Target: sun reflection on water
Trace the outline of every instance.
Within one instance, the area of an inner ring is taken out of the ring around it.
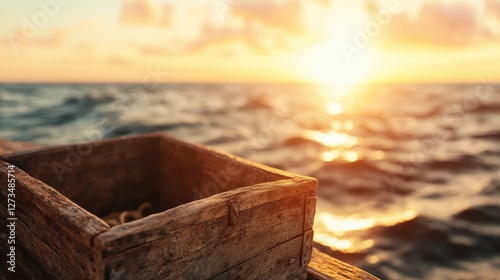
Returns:
[[[395,211],[388,213],[381,213],[370,216],[353,215],[349,216],[337,216],[328,211],[324,212],[317,208],[314,227],[314,240],[319,243],[330,247],[335,250],[347,253],[359,252],[373,246],[375,241],[371,239],[363,239],[362,236],[363,231],[378,226],[390,226],[414,218],[417,214],[414,210],[399,211]],[[373,259],[372,261],[377,261]]]
[[[350,147],[355,146],[358,142],[358,138],[347,134],[341,133],[331,130],[325,133],[320,131],[308,130],[304,132],[305,138],[318,142],[325,146],[337,148],[335,147]]]
[[[354,124],[353,121],[349,120],[345,121],[343,124],[343,128],[346,130],[352,130],[354,128]]]
[[[371,159],[376,160],[380,160],[384,158],[385,157],[385,153],[383,151],[379,150],[375,151],[374,150],[371,154]]]
[[[325,131],[313,130],[306,130],[303,134],[304,138],[312,140],[332,149],[324,151],[320,154],[320,159],[325,162],[330,162],[336,160],[343,160],[349,162],[354,162],[359,160],[364,156],[353,148],[360,143],[360,139],[349,132],[354,129],[355,124],[353,120],[347,118],[350,113],[346,110],[346,102],[354,96],[353,87],[348,87],[342,87],[342,91],[337,87],[324,87],[320,94],[324,105],[323,110],[328,114],[327,118],[331,118],[329,130]],[[380,152],[372,155],[368,155],[369,158],[381,158]]]
[[[343,108],[341,104],[337,102],[333,101],[329,101],[327,104],[327,111],[329,115],[335,115],[339,114],[343,112]]]
[[[327,151],[322,153],[321,155],[321,159],[326,162],[329,162],[334,160],[340,157],[342,154],[340,151],[336,150],[330,150],[332,151]]]
[[[379,257],[376,255],[370,255],[367,257],[367,261],[372,264],[375,264],[379,262],[380,261],[380,257]]]
[[[344,152],[343,157],[346,161],[353,162],[354,162],[360,159],[361,157],[362,156],[355,151],[349,150],[351,151],[348,151]]]

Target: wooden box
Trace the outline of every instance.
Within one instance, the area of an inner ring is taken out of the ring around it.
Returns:
[[[24,279],[294,279],[304,279],[312,248],[312,228],[315,209],[317,181],[313,178],[291,174],[204,147],[183,142],[163,134],[149,134],[87,143],[44,148],[2,156],[0,163],[1,194],[0,217],[7,217],[7,176],[9,164],[15,165],[16,273],[8,272],[6,262],[2,261],[2,277]],[[155,214],[111,228],[101,217],[113,212],[134,209],[147,200],[155,207]],[[8,247],[6,230],[1,230],[1,252],[7,252]]]

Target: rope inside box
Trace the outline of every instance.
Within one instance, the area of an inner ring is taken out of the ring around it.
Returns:
[[[137,210],[128,210],[120,212],[114,212],[110,214],[103,217],[103,220],[111,227],[123,224],[129,222],[137,220],[150,215],[153,213],[153,209],[152,204],[148,202],[143,202],[145,203],[140,204]]]

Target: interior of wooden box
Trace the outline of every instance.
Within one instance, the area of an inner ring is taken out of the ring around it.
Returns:
[[[169,137],[160,135],[150,135],[148,136],[132,137],[106,141],[46,149],[30,153],[23,153],[11,156],[5,159],[35,178],[39,179],[93,214],[103,217],[111,213],[137,209],[143,203],[150,203],[153,207],[152,212],[159,212],[196,200],[237,188],[287,178],[283,175],[278,174],[246,164],[222,154],[179,141]]]

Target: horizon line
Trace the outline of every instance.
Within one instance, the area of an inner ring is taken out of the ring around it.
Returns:
[[[391,81],[363,82],[351,84],[338,84],[338,85],[326,83],[310,81],[290,81],[288,82],[282,81],[209,81],[173,81],[169,82],[148,83],[151,84],[163,84],[161,85],[170,84],[308,84],[323,85],[335,87],[361,86],[364,85],[376,85],[421,84],[478,84],[485,83],[480,81]],[[143,84],[143,82],[137,81],[0,81],[0,84]],[[487,84],[500,84],[500,81],[495,80]]]

